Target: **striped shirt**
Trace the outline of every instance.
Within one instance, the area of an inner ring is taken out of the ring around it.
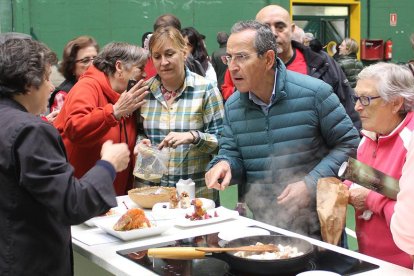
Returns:
[[[212,159],[212,155],[217,153],[218,147],[218,139],[222,129],[224,112],[223,101],[219,90],[203,77],[191,72],[186,67],[184,86],[172,103],[168,107],[161,92],[161,82],[158,75],[149,80],[150,94],[146,97],[147,102],[141,107],[141,118],[145,133],[147,137],[153,145],[157,145],[171,132],[187,132],[191,130],[197,131],[201,139],[196,145],[192,144],[179,145],[176,149],[169,148],[169,153],[168,174],[164,175],[161,181],[161,186],[174,186],[180,179],[186,179],[191,178],[196,184],[196,197],[203,197],[216,200],[219,197],[217,191],[207,189],[204,177],[208,163]],[[145,138],[140,132],[137,142]]]

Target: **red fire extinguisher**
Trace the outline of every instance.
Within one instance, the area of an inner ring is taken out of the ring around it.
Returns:
[[[392,49],[393,43],[391,39],[389,39],[385,42],[384,47],[384,59],[387,60],[391,60],[392,58]]]

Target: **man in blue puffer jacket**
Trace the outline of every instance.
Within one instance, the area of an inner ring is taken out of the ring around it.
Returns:
[[[223,191],[230,183],[238,183],[243,190],[245,200],[256,219],[283,228],[320,239],[320,228],[316,212],[316,184],[319,178],[337,175],[338,168],[350,155],[354,155],[359,142],[359,135],[331,87],[322,81],[308,76],[287,70],[283,63],[276,56],[276,40],[269,27],[255,21],[237,22],[232,29],[232,33],[228,41],[226,58],[233,81],[238,90],[228,100],[225,107],[225,117],[219,153],[212,161],[206,174],[206,186]]]

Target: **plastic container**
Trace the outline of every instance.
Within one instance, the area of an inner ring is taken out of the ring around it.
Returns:
[[[155,146],[149,146],[142,144],[138,144],[138,153],[136,162],[135,167],[133,172],[136,177],[147,181],[159,183],[163,175],[168,172],[167,166],[169,157],[167,148],[160,150]]]

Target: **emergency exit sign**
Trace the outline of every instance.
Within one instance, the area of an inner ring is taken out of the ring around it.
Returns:
[[[396,26],[397,24],[397,13],[390,13],[390,26]]]

